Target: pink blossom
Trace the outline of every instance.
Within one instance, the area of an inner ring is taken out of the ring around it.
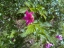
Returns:
[[[62,40],[62,35],[58,35],[55,37],[59,40]]]
[[[47,43],[43,46],[46,48],[49,48],[54,45],[50,43]]]
[[[28,12],[28,9],[25,13],[25,15],[23,19],[26,21],[26,25],[28,25],[34,22],[34,19],[33,12]]]

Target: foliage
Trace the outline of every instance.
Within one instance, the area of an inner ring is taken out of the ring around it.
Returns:
[[[64,1],[62,0],[0,0],[0,48],[36,48],[34,47],[39,48],[45,48],[43,47],[44,45],[47,41],[53,44],[55,46],[50,47],[53,48],[64,48],[64,8],[63,9],[64,5]],[[34,12],[33,17],[34,15],[34,23],[30,24],[31,25],[26,26],[26,21],[23,20],[23,18],[25,14],[26,9],[27,10],[31,12]],[[60,42],[57,38],[54,37],[58,34],[61,34],[63,38],[62,42],[61,40]],[[31,38],[32,36],[32,40]],[[33,42],[35,43],[32,43]]]

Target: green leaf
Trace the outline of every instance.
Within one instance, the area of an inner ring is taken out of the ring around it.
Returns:
[[[45,35],[39,34],[40,38],[40,42],[43,43],[47,42],[46,41],[46,39]]]
[[[21,13],[25,13],[25,12],[27,9],[27,7],[23,7],[19,9],[17,13],[17,14]]]
[[[34,8],[29,8],[32,12],[36,12],[36,9]]]
[[[36,9],[43,18],[44,16],[45,21],[46,20],[46,16],[44,15],[46,15],[46,11],[44,10],[45,8],[43,6],[39,5],[38,4]]]
[[[40,9],[39,13],[43,18],[44,16],[45,21],[47,17],[45,16],[46,12],[43,10],[42,12]]]
[[[34,32],[35,30],[35,28],[33,24],[32,24],[28,26],[26,32],[22,33],[21,36],[21,37],[25,37],[30,34]]]
[[[52,25],[48,22],[43,22],[45,23],[41,23],[39,24],[43,27],[52,27]]]
[[[40,43],[36,43],[34,44],[29,48],[40,48]]]
[[[13,38],[15,33],[15,32],[16,31],[12,30],[10,35],[9,38]]]
[[[31,2],[25,2],[24,4],[29,7],[31,6]]]

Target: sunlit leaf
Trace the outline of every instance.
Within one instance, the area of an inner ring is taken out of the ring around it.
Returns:
[[[25,37],[30,34],[34,32],[35,30],[35,28],[33,24],[32,24],[28,26],[26,32],[22,33],[21,36],[24,37]]]

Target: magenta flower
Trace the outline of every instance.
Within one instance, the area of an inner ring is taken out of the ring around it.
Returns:
[[[58,35],[55,37],[59,40],[62,40],[62,35]]]
[[[43,46],[46,48],[49,48],[54,45],[50,43],[47,43]]]
[[[24,18],[22,18],[26,21],[26,25],[28,25],[34,22],[34,19],[33,12],[30,12],[26,11],[25,14]]]

